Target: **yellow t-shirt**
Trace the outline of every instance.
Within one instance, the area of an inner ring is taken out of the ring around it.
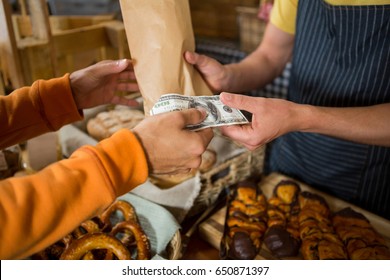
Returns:
[[[271,14],[271,22],[276,26],[282,30],[288,33],[293,34],[295,33],[295,23],[297,11],[298,1],[300,0],[275,0],[275,2]],[[355,6],[374,5],[390,5],[390,0],[323,0],[331,5]]]

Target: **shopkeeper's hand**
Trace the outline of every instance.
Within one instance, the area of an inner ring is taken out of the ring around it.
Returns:
[[[243,125],[237,125],[221,127],[220,130],[226,136],[242,144],[250,150],[254,150],[259,147],[268,143],[274,139],[288,132],[302,130],[304,125],[301,116],[306,113],[302,110],[302,105],[281,99],[244,96],[245,95],[227,93],[223,92],[220,96],[221,100],[225,105],[252,113],[252,119],[251,123]]]
[[[187,62],[195,66],[202,76],[210,88],[212,90],[218,93],[226,88],[227,78],[227,72],[225,67],[220,63],[216,60],[210,57],[193,52],[187,51],[184,53],[184,57]]]
[[[184,128],[190,124],[197,124],[204,120],[206,116],[206,112],[195,109],[165,113],[148,117],[135,127],[133,131],[140,141],[145,151],[148,161],[150,174],[167,174],[188,173],[191,169],[200,167],[201,162],[201,156],[206,149],[213,136],[213,132],[211,128],[204,129],[196,132]]]
[[[131,106],[137,106],[139,105],[137,101],[125,98],[116,94],[118,91],[125,92],[137,92],[139,89],[135,76],[131,60],[127,59],[120,60],[105,60],[80,70],[74,72],[70,74],[70,82],[75,102],[78,108],[81,109],[91,108],[99,105],[108,104],[117,104]]]

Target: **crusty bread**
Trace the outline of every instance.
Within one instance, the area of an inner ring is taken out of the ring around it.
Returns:
[[[212,169],[217,160],[217,155],[215,151],[211,149],[207,149],[202,155],[202,160],[201,164],[199,168],[199,171],[203,173],[208,171]]]
[[[203,173],[211,170],[215,163],[217,159],[217,155],[215,151],[208,148],[202,155],[202,163],[198,169],[193,169],[188,173],[183,174],[167,175],[150,175],[151,182],[158,186],[162,188],[169,188],[179,184],[195,176],[197,171],[199,171]]]
[[[106,138],[110,136],[117,131],[123,128],[132,129],[140,122],[144,119],[144,113],[139,110],[130,109],[126,110],[122,109],[115,110],[116,109],[108,111],[102,112],[97,115],[93,118],[88,121],[87,126],[87,131],[91,136],[99,141]]]
[[[190,179],[195,176],[196,172],[196,170],[192,170],[188,173],[172,174],[173,175],[167,174],[160,174],[156,175],[154,174],[150,176],[150,181],[157,186],[163,189],[170,188]]]

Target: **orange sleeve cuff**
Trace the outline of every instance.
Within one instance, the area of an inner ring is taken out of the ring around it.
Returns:
[[[74,101],[70,85],[69,78],[69,74],[65,74],[62,78],[55,78],[47,81],[41,80],[38,83],[38,91],[40,99],[42,106],[44,118],[47,122],[48,126],[51,130],[57,130],[63,126],[70,123],[81,120],[83,116],[82,111],[78,109]]]

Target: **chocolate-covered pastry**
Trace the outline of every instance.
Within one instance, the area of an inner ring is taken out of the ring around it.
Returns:
[[[268,208],[267,212],[268,216],[268,229],[264,238],[264,242],[273,255],[277,257],[288,257],[295,256],[299,253],[300,243],[298,223],[299,206],[298,201],[298,196],[300,192],[300,186],[295,181],[289,180],[283,180],[276,185],[274,189],[273,195],[268,201]]]
[[[390,259],[390,251],[385,240],[372,226],[367,218],[362,214],[353,210],[351,207],[347,207],[334,214],[332,221],[335,229],[337,233],[346,247],[350,259],[359,260],[386,260]]]
[[[221,259],[236,259],[247,260],[254,259],[260,250],[264,233],[267,227],[266,202],[266,198],[259,189],[256,181],[242,181],[244,182],[239,182],[232,192],[227,203],[227,209],[224,232],[221,242],[220,253]]]
[[[294,238],[284,227],[278,226],[277,225],[269,228],[266,234],[265,239],[266,244],[268,249],[274,254],[279,257],[293,256],[297,255],[299,251],[299,247],[300,243],[298,239]]]
[[[308,192],[301,192],[299,196],[300,213],[299,214],[299,228],[302,245],[301,246],[301,253],[304,259],[314,260],[327,259],[346,259],[347,257],[346,251],[344,246],[337,234],[335,232],[330,217],[330,210],[326,201],[322,196]]]

